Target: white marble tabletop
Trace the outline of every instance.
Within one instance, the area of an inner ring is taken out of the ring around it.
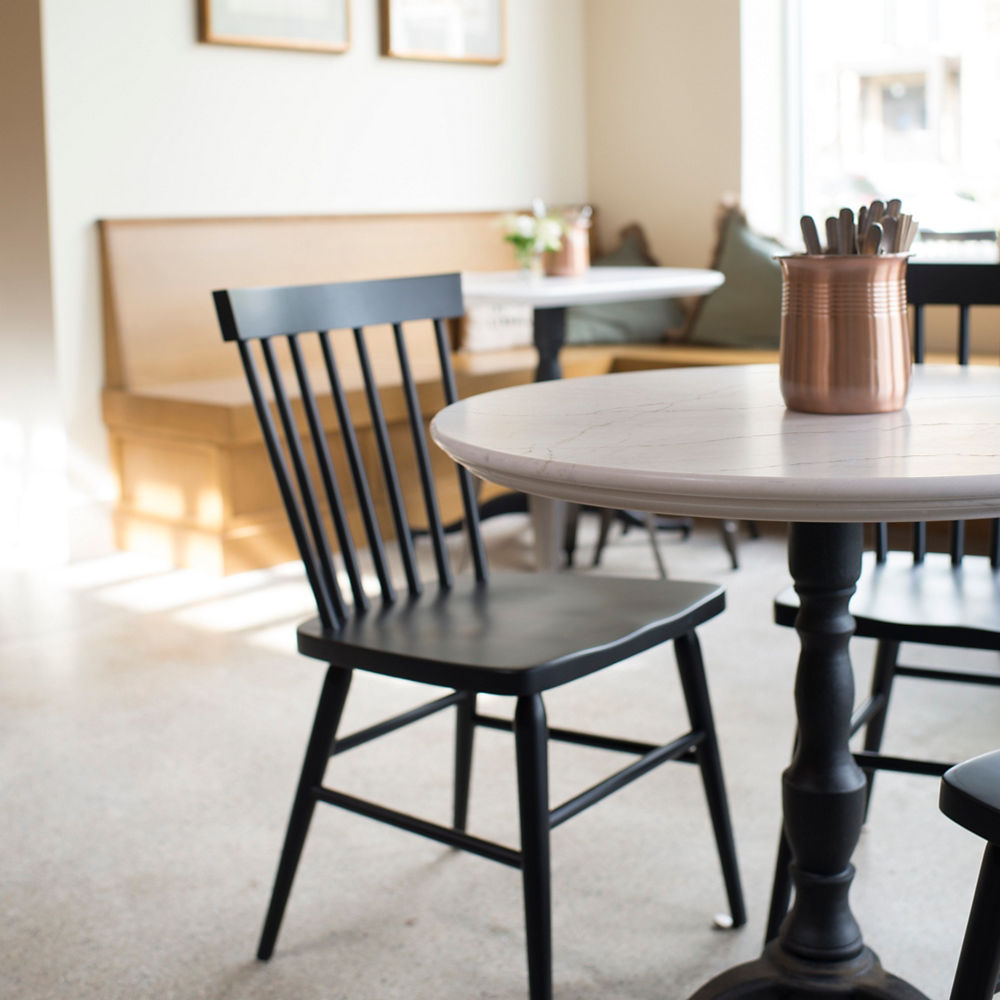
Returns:
[[[463,272],[462,277],[462,291],[466,305],[491,304],[520,304],[538,308],[567,306],[571,305],[701,295],[714,290],[724,282],[724,275],[713,270],[666,267],[610,267],[593,267],[580,276],[534,276],[522,271],[514,270],[495,272]]]
[[[761,365],[643,371],[522,385],[475,396],[447,407],[432,422],[432,436],[451,456],[483,478],[532,494],[611,507],[714,517],[827,522],[964,518],[1000,515],[1000,367],[915,366],[906,408],[896,413],[841,416],[807,414],[787,411],[780,396],[777,366]]]

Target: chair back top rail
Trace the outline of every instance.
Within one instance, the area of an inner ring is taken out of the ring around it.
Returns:
[[[956,356],[959,364],[968,364],[970,359],[970,345],[969,308],[974,305],[1000,305],[1000,264],[988,263],[928,263],[910,262],[907,269],[907,302],[914,306],[914,359],[918,364],[924,361],[926,351],[925,340],[924,306],[929,305],[952,305],[958,308],[958,334]]]
[[[350,329],[430,318],[455,318],[463,315],[463,308],[459,273],[421,277],[284,287],[236,289],[213,293],[224,340],[245,340],[297,333]]]
[[[432,320],[446,403],[455,401],[456,391],[444,321],[463,313],[460,275],[450,274],[334,284],[223,290],[212,293],[224,340],[236,341],[279,489],[325,628],[342,628],[352,612],[342,593],[326,523],[331,521],[351,593],[354,614],[365,613],[369,607],[337,469],[347,469],[364,528],[363,544],[371,553],[383,603],[397,600],[374,501],[373,473],[381,479],[379,494],[387,499],[409,595],[422,593],[409,512],[405,509],[400,482],[399,448],[390,435],[366,342],[366,326],[392,326],[410,432],[409,443],[419,479],[439,587],[448,589],[453,581],[418,392],[409,358],[404,323]],[[367,469],[330,341],[350,331],[364,380],[368,414],[377,454],[377,470]],[[324,365],[338,426],[336,462],[320,416],[316,394],[300,341],[316,337]],[[487,571],[470,473],[456,466],[475,578],[484,583]],[[288,367],[278,360],[276,345],[288,349],[302,406],[298,415],[286,383]],[[266,383],[254,354],[263,357]]]
[[[907,269],[907,299],[910,304],[927,305],[1000,305],[1000,263],[922,263],[918,261],[909,261]]]

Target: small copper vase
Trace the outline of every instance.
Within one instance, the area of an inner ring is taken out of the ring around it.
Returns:
[[[907,254],[875,255],[797,255],[778,258],[783,274],[780,355],[780,389],[789,410],[833,414],[855,414],[897,411],[905,405],[912,363],[908,323],[905,279]]]
[[[590,263],[589,234],[589,221],[585,223],[576,222],[566,227],[563,237],[561,250],[547,253],[545,262],[546,274],[552,276],[577,276],[583,274],[588,270]]]

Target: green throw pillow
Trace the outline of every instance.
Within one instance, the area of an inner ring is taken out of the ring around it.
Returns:
[[[781,271],[774,255],[787,253],[786,249],[775,241],[755,233],[748,227],[741,213],[735,210],[728,212],[723,222],[717,259],[713,267],[725,275],[725,283],[702,302],[686,339],[689,343],[751,348],[778,348],[780,338],[781,290]]]
[[[657,299],[616,303],[606,303],[571,307],[567,310],[566,331],[566,342],[572,344],[662,342],[668,329],[683,326],[685,313],[673,299]],[[654,266],[643,250],[642,237],[631,229],[624,233],[619,248],[595,262],[593,266]]]

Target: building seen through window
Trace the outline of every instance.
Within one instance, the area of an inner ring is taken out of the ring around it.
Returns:
[[[791,195],[785,199],[780,227],[789,234],[804,211],[822,219],[846,204],[856,208],[874,198],[902,197],[905,211],[912,213],[937,254],[956,256],[996,252],[993,234],[1000,225],[1000,0],[839,0],[835,5],[807,0],[784,0],[774,15],[785,50],[782,69],[776,70],[744,49],[744,85],[756,86],[747,73],[783,75],[785,163],[775,167]],[[744,26],[750,32],[768,0],[744,3]]]

